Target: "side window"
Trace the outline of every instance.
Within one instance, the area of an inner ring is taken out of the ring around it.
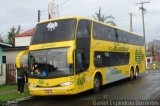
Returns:
[[[80,73],[84,71],[85,71],[85,67],[84,58],[84,54],[82,50],[78,49],[75,51],[75,56],[76,56],[75,60],[76,66],[76,74]]]
[[[96,68],[97,67],[103,67],[103,54],[99,52],[95,52],[94,60]]]
[[[123,43],[127,43],[127,37],[126,37],[128,34],[126,31],[123,36]]]
[[[95,52],[94,59],[94,65],[97,67],[109,67],[114,66],[125,65],[129,63],[129,57],[130,57],[128,52]]]
[[[99,23],[94,23],[94,38],[97,39],[101,40],[105,40],[105,29],[104,25],[98,24]]]
[[[115,29],[104,25],[103,24],[95,23],[94,24],[94,38],[96,39],[103,40],[112,41],[116,41],[117,40],[116,33]]]
[[[125,35],[124,31],[118,30],[116,30],[118,35],[118,41],[120,42],[124,42],[123,39],[124,33]]]
[[[105,28],[105,32],[106,40],[111,41],[116,41],[117,37],[116,39],[116,33],[114,28],[111,28],[106,26]]]
[[[89,38],[90,37],[90,33],[91,31],[90,32],[91,28],[91,22],[87,20],[80,20],[78,25],[77,38]]]

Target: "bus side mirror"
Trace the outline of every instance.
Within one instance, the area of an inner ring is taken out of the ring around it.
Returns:
[[[20,68],[21,58],[22,56],[28,54],[29,52],[29,50],[24,50],[26,51],[22,51],[19,53],[18,54],[16,58],[16,66],[15,64],[16,68]]]

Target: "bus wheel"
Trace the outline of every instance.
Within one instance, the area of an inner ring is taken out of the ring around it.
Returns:
[[[100,90],[101,82],[101,80],[99,76],[97,74],[94,78],[94,82],[93,83],[94,87],[93,88],[93,92],[96,92]]]
[[[130,73],[130,80],[134,80],[134,70],[135,69],[131,68]]]
[[[139,69],[137,68],[136,67],[135,79],[137,78],[139,73]]]

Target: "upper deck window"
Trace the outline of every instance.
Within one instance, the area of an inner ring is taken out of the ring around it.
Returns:
[[[87,20],[80,20],[78,26],[77,37],[78,39],[83,38],[90,38],[90,34],[91,22]]]
[[[54,42],[65,41],[74,39],[74,36],[76,24],[76,20],[74,19],[66,19],[64,20],[60,20],[52,21],[40,24],[39,23],[36,27],[36,31],[35,34],[32,38],[31,44],[35,44],[48,43]]]
[[[94,39],[107,41],[116,42],[124,43],[129,44],[142,46],[145,44],[145,40],[144,37],[136,35],[132,33],[129,33],[129,32],[114,28],[110,27],[109,26],[94,22],[94,28],[93,32],[94,31],[93,35]]]

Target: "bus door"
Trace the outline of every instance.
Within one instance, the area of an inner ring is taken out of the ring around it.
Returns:
[[[89,72],[88,70],[90,62],[90,42],[91,26],[91,21],[85,20],[80,20],[78,24],[77,34],[76,41],[75,59],[75,68],[76,76],[77,80],[76,78],[77,90],[79,91],[83,91],[87,89],[88,89],[89,86],[86,86],[90,83],[91,79],[90,77],[89,79]]]

